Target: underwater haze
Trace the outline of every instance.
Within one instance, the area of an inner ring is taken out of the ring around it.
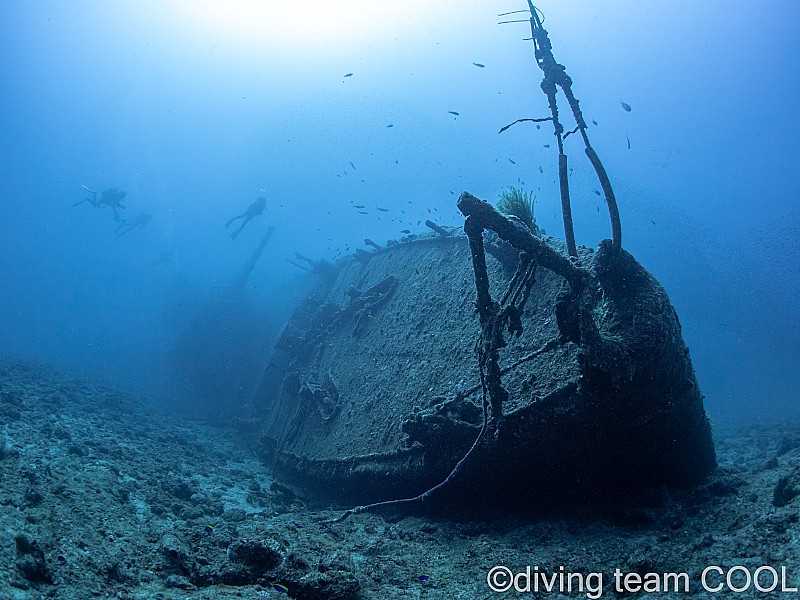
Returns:
[[[179,407],[214,415],[214,395],[235,393],[246,404],[277,335],[308,287],[302,256],[333,261],[367,245],[425,231],[426,218],[448,227],[464,224],[455,202],[464,189],[493,203],[509,185],[535,193],[535,218],[550,235],[563,236],[553,126],[522,122],[499,134],[498,130],[517,119],[549,116],[526,23],[497,23],[527,16],[498,14],[527,8],[525,1],[241,2],[43,0],[0,5],[0,108],[2,216],[0,223],[0,354],[101,377]],[[565,65],[590,127],[588,133],[613,182],[623,223],[623,246],[661,281],[676,308],[713,423],[800,417],[800,197],[797,99],[800,95],[800,5],[790,0],[743,2],[541,1],[556,60]],[[592,247],[610,235],[607,213],[578,135],[566,140],[577,242]],[[239,294],[230,291],[270,227],[275,229]],[[245,218],[225,225],[263,196],[267,206],[232,237]],[[97,200],[114,188],[126,194],[116,209]],[[225,365],[203,353],[203,345],[224,345]],[[219,316],[233,304],[236,317]]]

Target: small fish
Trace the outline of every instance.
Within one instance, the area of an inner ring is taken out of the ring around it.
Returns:
[[[366,211],[356,211],[360,214],[364,214],[365,215],[369,213]]]
[[[538,130],[542,129],[541,128],[540,124],[536,124],[536,129]]]
[[[598,124],[596,120],[592,120],[593,125],[597,126]]]
[[[622,108],[627,112],[631,112],[631,110],[632,110],[630,105],[620,99],[619,98],[619,102]]]
[[[348,78],[353,76],[353,73],[351,72],[344,74],[343,78]]]
[[[627,134],[626,133],[627,149],[630,150],[631,148],[631,143],[629,138]]]
[[[656,225],[655,221],[651,219],[651,221],[650,219],[651,224],[655,226]]]
[[[546,148],[550,148],[550,144],[544,144],[543,147]]]
[[[485,65],[477,62],[473,62],[472,64],[477,67],[480,68],[485,68]]]
[[[389,124],[385,127],[390,128],[391,128],[395,125],[391,124]]]
[[[212,525],[205,525],[203,529],[204,533],[209,534],[213,533],[214,529]]]
[[[417,577],[417,579],[418,581],[423,582],[429,581],[431,578],[431,576],[427,574],[423,574]]]
[[[411,233],[409,229],[403,229],[402,231],[401,229],[401,233],[408,234],[410,234]]]
[[[354,205],[354,208],[361,209],[365,208],[365,205]]]
[[[602,195],[600,191],[596,189],[594,189],[593,192],[595,195],[600,196]]]
[[[459,113],[451,110],[447,112],[455,116],[459,116]]]
[[[353,162],[352,161],[348,161],[350,165],[353,169],[354,170],[356,170],[356,168]]]
[[[511,164],[515,164],[517,163],[513,160],[509,158],[510,159],[508,159]]]
[[[377,210],[383,212],[388,212],[389,210],[390,209],[380,207],[376,207]]]
[[[540,173],[543,173],[543,169],[540,165],[538,168],[538,169]]]
[[[272,588],[277,592],[281,594],[288,594],[288,588],[282,584],[272,583]]]

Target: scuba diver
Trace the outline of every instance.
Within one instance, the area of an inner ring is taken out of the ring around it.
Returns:
[[[238,219],[243,219],[241,226],[236,230],[231,233],[231,238],[235,239],[237,236],[251,219],[255,216],[263,214],[266,204],[266,200],[264,197],[260,197],[248,207],[245,212],[232,218],[226,223],[225,228],[229,227],[232,223]]]
[[[115,230],[116,237],[120,237],[123,235],[136,228],[144,228],[147,223],[152,219],[152,215],[149,213],[140,213],[130,222],[124,220],[119,224]]]
[[[124,222],[120,212],[126,207],[122,203],[126,196],[126,192],[113,188],[103,191],[98,199],[98,192],[82,185],[81,187],[93,195],[73,204],[73,207],[88,201],[94,208],[102,208],[106,206],[111,207],[114,214],[114,220],[120,222]]]

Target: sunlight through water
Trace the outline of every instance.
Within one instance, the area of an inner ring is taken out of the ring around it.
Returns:
[[[301,2],[242,0],[184,0],[179,2],[180,10],[178,16],[186,26],[202,36],[208,36],[223,43],[245,47],[259,47],[304,52],[350,50],[383,36],[395,35],[402,24],[428,18],[436,11],[428,0],[409,0],[402,3],[378,2],[371,0],[342,0],[335,2],[320,0],[308,0]]]

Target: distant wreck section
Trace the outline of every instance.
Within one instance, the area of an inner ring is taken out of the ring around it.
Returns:
[[[529,280],[524,309],[506,323],[497,352],[497,370],[505,396],[500,402],[488,388],[486,403],[475,351],[487,343],[477,313],[469,239],[463,233],[418,239],[372,252],[368,261],[347,259],[323,279],[286,326],[259,388],[258,401],[263,412],[262,437],[264,452],[282,473],[303,484],[304,490],[350,504],[414,496],[444,481],[480,435],[482,439],[454,478],[435,495],[440,501],[457,500],[459,504],[521,504],[573,501],[660,485],[687,486],[698,482],[715,467],[715,454],[700,392],[676,315],[661,285],[624,250],[608,265],[602,245],[598,253],[580,247],[582,270],[563,257],[563,242],[554,238],[536,239],[537,249],[560,262],[573,284],[550,268],[538,268]],[[501,298],[520,269],[505,241],[493,236],[493,247],[506,247],[485,259],[491,296]],[[459,205],[490,211],[509,227],[521,227],[497,213],[488,204],[464,194]],[[489,387],[489,364],[484,364],[484,384]]]

